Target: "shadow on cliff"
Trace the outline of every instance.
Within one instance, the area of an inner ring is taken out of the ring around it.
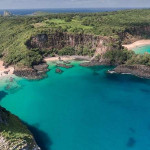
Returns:
[[[8,93],[4,91],[0,91],[0,102],[6,95],[7,97]]]
[[[30,125],[26,123],[24,124],[27,125],[28,129],[30,130],[34,137],[37,144],[41,149],[42,150],[49,150],[52,148],[50,148],[52,144],[52,142],[50,138],[47,133],[39,129],[39,125],[38,124]]]

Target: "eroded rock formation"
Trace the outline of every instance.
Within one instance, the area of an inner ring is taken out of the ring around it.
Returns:
[[[74,47],[78,50],[81,46],[86,46],[96,50],[96,53],[104,53],[108,50],[114,49],[121,46],[121,44],[116,44],[116,39],[114,39],[110,37],[106,37],[90,35],[80,34],[72,34],[60,32],[54,32],[56,33],[43,34],[39,34],[30,38],[27,42],[26,45],[27,45],[29,49],[34,48],[45,49],[50,50],[54,48],[59,49],[57,50],[64,48],[62,47],[69,46]]]

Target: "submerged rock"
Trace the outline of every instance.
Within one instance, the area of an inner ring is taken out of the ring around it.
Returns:
[[[35,65],[33,67],[34,69],[40,72],[44,72],[48,71],[47,67],[48,69],[48,65],[45,63],[41,63],[43,64]]]
[[[91,61],[89,62],[85,62],[80,64],[80,66],[87,67],[97,66],[101,65],[101,63],[97,61]]]
[[[70,64],[72,62],[66,61],[62,61],[66,64]]]
[[[0,100],[2,100],[6,95],[7,97],[8,93],[4,91],[0,91]]]
[[[106,59],[101,59],[99,60],[94,60],[86,62],[80,64],[80,66],[87,67],[97,66],[102,65],[112,65],[110,61]]]
[[[135,133],[137,131],[133,128],[129,128],[129,131],[131,131],[131,133]]]
[[[55,72],[60,74],[63,73],[63,70],[62,70],[58,68],[55,70]]]
[[[133,147],[134,146],[136,142],[134,138],[130,137],[127,143],[127,147]]]
[[[58,67],[60,67],[68,69],[73,67],[73,65],[60,64],[55,65]]]

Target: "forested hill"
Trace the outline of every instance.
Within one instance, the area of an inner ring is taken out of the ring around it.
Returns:
[[[26,66],[30,67],[34,64],[37,64],[41,62],[44,56],[51,53],[51,50],[54,54],[57,50],[46,49],[28,48],[27,42],[33,37],[40,34],[45,34],[49,35],[56,32],[65,33],[73,35],[77,34],[80,35],[91,35],[94,37],[100,36],[103,37],[110,37],[113,39],[120,41],[116,44],[121,44],[122,40],[124,42],[129,42],[130,39],[138,38],[142,37],[143,38],[148,38],[150,35],[150,9],[145,9],[141,10],[129,10],[112,12],[98,13],[94,13],[58,14],[50,14],[36,13],[36,15],[26,16],[14,16],[6,17],[0,16],[0,55],[4,60],[6,65],[14,64],[20,66]],[[116,46],[117,50],[119,47]],[[65,46],[65,42],[63,45]]]

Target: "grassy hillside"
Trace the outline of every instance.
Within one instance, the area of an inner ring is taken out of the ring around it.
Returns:
[[[76,33],[89,34],[105,36],[110,36],[114,38],[118,38],[119,34],[123,32],[134,32],[133,28],[139,27],[142,28],[150,26],[150,9],[143,10],[131,10],[112,12],[100,13],[64,14],[47,14],[38,13],[33,16],[26,16],[0,17],[0,56],[4,58],[5,63],[9,65],[12,64],[16,64],[20,66],[31,66],[34,64],[38,64],[42,59],[42,54],[37,50],[28,49],[25,44],[28,39],[32,36],[41,33],[50,33],[53,29],[53,31],[57,30],[61,31],[75,34]],[[141,35],[147,37],[148,34]]]

